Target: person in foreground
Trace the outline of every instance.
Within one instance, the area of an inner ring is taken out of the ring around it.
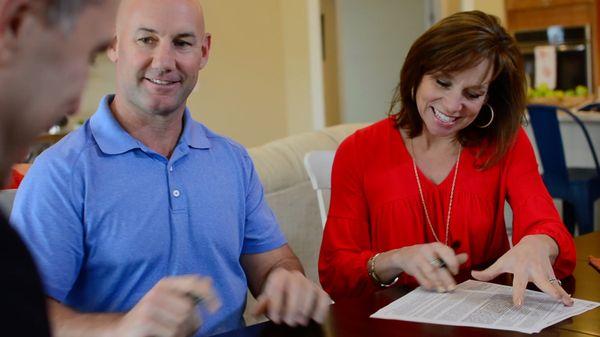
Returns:
[[[304,277],[300,263],[287,244],[263,195],[263,190],[250,157],[242,146],[213,132],[191,118],[186,101],[197,81],[199,71],[207,64],[212,37],[205,30],[202,8],[196,0],[122,0],[117,16],[116,37],[108,56],[116,65],[116,95],[105,97],[89,121],[38,157],[23,181],[16,198],[12,219],[32,250],[39,265],[47,293],[55,336],[170,336],[209,335],[242,327],[248,287],[257,298],[256,313],[265,312],[275,323],[308,324],[310,318],[322,323],[331,301],[324,291]]]
[[[90,59],[107,47],[112,37],[116,1],[58,0],[0,0],[0,186],[4,186],[12,165],[20,158],[33,139],[66,114],[75,113],[87,76]],[[0,303],[0,323],[2,336],[40,337],[51,336],[45,299],[40,279],[32,257],[21,239],[8,223],[5,215],[0,212],[0,287],[3,293]]]
[[[528,281],[566,305],[572,305],[572,299],[561,287],[559,279],[571,275],[575,264],[574,240],[564,226],[542,181],[531,144],[520,125],[525,111],[526,84],[521,57],[513,39],[500,25],[498,19],[479,11],[455,13],[438,22],[414,42],[405,60],[388,118],[358,131],[343,142],[337,151],[333,167],[331,202],[319,259],[320,280],[325,290],[335,299],[367,293],[394,283],[441,291],[452,291],[456,286],[455,276],[460,279],[469,272],[477,280],[488,281],[503,273],[513,273],[513,303],[521,306]],[[509,202],[514,214],[512,248],[507,237],[504,218],[505,201]]]

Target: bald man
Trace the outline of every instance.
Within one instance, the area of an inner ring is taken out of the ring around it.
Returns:
[[[312,319],[323,322],[330,299],[318,286],[306,279],[299,261],[289,248],[272,212],[264,199],[262,186],[249,156],[242,146],[213,132],[192,118],[186,107],[186,101],[209,57],[211,37],[205,30],[202,9],[195,0],[122,0],[117,19],[117,35],[108,57],[116,64],[117,81],[116,94],[107,96],[102,100],[97,111],[86,124],[40,156],[28,173],[17,196],[12,217],[38,260],[49,300],[55,336],[172,336],[209,335],[242,327],[247,289],[258,299],[257,313],[265,312],[275,323],[306,324]]]

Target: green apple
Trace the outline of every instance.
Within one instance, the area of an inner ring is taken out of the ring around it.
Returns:
[[[582,85],[577,85],[575,89],[575,95],[578,96],[587,96],[588,94],[588,89],[587,87]]]

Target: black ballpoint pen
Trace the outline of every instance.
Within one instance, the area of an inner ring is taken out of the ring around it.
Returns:
[[[454,240],[450,246],[453,250],[460,248],[461,243],[459,240]],[[445,268],[446,266],[446,264],[444,260],[438,258],[439,262],[439,268]]]

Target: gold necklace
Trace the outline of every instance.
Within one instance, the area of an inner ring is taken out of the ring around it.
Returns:
[[[414,150],[413,141],[410,137],[410,142],[412,153],[413,168],[418,187],[420,197],[421,201],[425,214],[427,222],[436,241],[441,243],[435,231],[430,218],[428,212],[425,201],[419,176],[417,171],[416,160],[416,154]],[[457,177],[462,146],[460,146],[458,152],[452,185],[451,190],[447,216],[445,232],[445,239],[444,244],[447,245],[448,244],[449,224],[450,226],[451,213],[453,202],[453,196],[455,188],[456,179]]]

